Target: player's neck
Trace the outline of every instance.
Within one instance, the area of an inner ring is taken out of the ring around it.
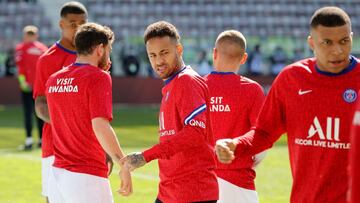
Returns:
[[[240,67],[228,66],[229,65],[225,66],[217,66],[213,69],[215,69],[215,71],[220,72],[230,72],[237,73]]]
[[[181,58],[181,62],[179,64],[179,70],[183,69],[185,66],[185,64],[183,60]]]
[[[316,65],[319,70],[323,72],[329,72],[327,73],[337,74],[343,71],[348,68],[350,64],[350,60],[348,61],[347,61],[345,65],[342,67],[335,67],[329,68],[318,63]]]
[[[75,63],[86,64],[88,64],[92,66],[98,67],[98,60],[97,58],[92,56],[93,55],[88,55],[84,56],[82,55],[78,55],[76,59]]]
[[[60,45],[66,49],[73,51],[77,51],[76,50],[72,43],[66,39],[65,38],[61,38],[59,42]]]

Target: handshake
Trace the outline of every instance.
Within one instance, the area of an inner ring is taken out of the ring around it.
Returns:
[[[143,166],[146,164],[146,160],[141,152],[136,152],[128,154],[119,161],[121,168],[119,174],[121,182],[121,186],[118,193],[124,196],[129,196],[132,192],[132,185],[131,176],[130,172],[134,171],[134,170]],[[236,140],[230,139],[222,139],[217,141],[215,146],[215,150],[218,160],[222,163],[228,164],[232,162],[235,158],[234,153],[237,144]],[[110,173],[111,173],[112,166],[110,164]]]
[[[127,155],[120,160],[120,164],[125,168],[130,171],[132,171],[145,165],[146,163],[146,161],[142,153],[140,152],[135,152]]]
[[[131,172],[137,168],[144,166],[146,162],[142,153],[140,152],[135,152],[129,154],[121,159],[120,159],[119,163],[121,168],[119,174],[120,179],[121,183],[120,189],[118,191],[119,194],[123,196],[127,196],[131,195],[133,191],[132,186],[132,181],[130,172]],[[113,167],[113,163],[110,157],[107,154],[106,161],[109,168],[109,172],[108,175],[110,175]]]

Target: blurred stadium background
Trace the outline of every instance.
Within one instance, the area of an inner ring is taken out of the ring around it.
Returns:
[[[147,25],[158,20],[168,20],[177,26],[183,38],[185,62],[199,71],[204,62],[211,65],[212,48],[217,34],[226,29],[236,29],[242,32],[248,40],[248,52],[254,61],[259,59],[260,69],[252,70],[251,60],[239,71],[261,83],[265,89],[269,88],[278,70],[273,69],[279,64],[288,64],[300,58],[313,55],[306,44],[309,18],[316,9],[323,6],[336,5],[348,12],[352,20],[354,33],[353,54],[360,55],[360,0],[79,0],[87,7],[89,14],[89,21],[97,22],[110,27],[114,30],[117,39],[113,47],[112,59],[113,65],[112,70],[114,90],[114,104],[123,104],[114,108],[114,126],[121,142],[128,152],[148,147],[157,141],[157,111],[161,96],[160,89],[163,83],[153,75],[143,45],[142,35]],[[20,94],[16,78],[16,70],[13,59],[13,50],[16,44],[22,40],[22,30],[24,26],[31,24],[39,28],[41,41],[50,46],[60,38],[58,23],[60,6],[68,1],[60,0],[0,0],[0,167],[0,202],[41,202],[40,189],[40,153],[38,149],[30,153],[18,151],[16,147],[24,142],[25,135],[20,104]],[[257,180],[257,188],[262,202],[288,202],[291,182],[286,145],[286,139],[282,138],[279,144],[271,150],[265,161],[259,168]],[[142,169],[135,174],[135,196],[122,202],[151,202],[155,197],[157,190],[157,168],[155,163]],[[115,173],[111,177],[114,190],[118,181]],[[260,52],[254,54],[255,47],[260,47]],[[120,201],[118,195],[114,194],[116,202]]]
[[[336,5],[346,10],[352,18],[354,34],[354,53],[360,53],[359,36],[356,35],[360,29],[360,0],[354,0],[79,0],[88,8],[90,21],[97,22],[111,27],[116,34],[117,39],[112,56],[113,60],[113,76],[135,75],[144,77],[151,76],[142,39],[142,35],[147,25],[158,20],[166,20],[175,24],[181,33],[185,47],[184,58],[187,63],[196,66],[200,51],[207,50],[207,59],[211,59],[211,49],[216,36],[225,29],[236,29],[242,31],[248,40],[248,52],[251,53],[255,45],[260,44],[264,59],[263,75],[271,72],[269,58],[277,46],[285,50],[286,62],[290,63],[293,58],[298,59],[298,55],[307,56],[311,55],[306,42],[309,18],[318,7],[329,5]],[[7,54],[21,39],[23,26],[33,24],[40,28],[40,40],[49,45],[53,44],[59,37],[58,21],[59,17],[59,8],[66,0],[0,0],[0,23],[2,27],[0,34],[0,59],[1,75],[5,74],[5,62]],[[131,66],[127,72],[128,63],[139,66],[139,72],[136,72],[136,67]],[[246,65],[242,71],[246,73]],[[136,60],[130,59],[132,55]]]
[[[166,20],[176,24],[182,36],[185,49],[184,54],[185,61],[204,75],[211,67],[212,49],[216,36],[225,29],[236,29],[242,31],[248,41],[248,52],[250,56],[248,62],[240,69],[240,73],[247,75],[259,82],[268,90],[274,77],[283,66],[301,58],[312,55],[306,42],[309,18],[317,8],[329,5],[336,5],[346,10],[352,18],[354,35],[353,55],[360,55],[360,38],[358,34],[360,27],[360,0],[80,0],[89,10],[89,20],[109,26],[114,30],[117,39],[113,47],[112,60],[113,64],[112,71],[114,78],[114,88],[118,90],[114,97],[114,103],[158,103],[161,96],[157,87],[161,88],[161,82],[151,79],[155,77],[148,62],[142,38],[143,33],[147,25],[158,20]],[[21,41],[23,26],[31,24],[38,26],[40,31],[40,40],[49,46],[59,39],[60,31],[58,27],[59,15],[59,9],[66,0],[0,0],[0,24],[2,28],[0,32],[0,78],[10,77],[17,72],[13,60],[13,50],[16,44]],[[1,96],[0,104],[19,104],[19,97],[16,90],[16,80],[0,80],[0,95],[8,95],[7,99]],[[260,51],[253,51],[258,47]]]

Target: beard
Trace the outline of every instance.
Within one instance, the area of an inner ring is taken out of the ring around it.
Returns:
[[[100,59],[99,63],[98,64],[98,68],[99,66],[102,70],[107,71],[109,70],[110,66],[108,68],[108,58],[106,57],[106,53],[104,53]]]

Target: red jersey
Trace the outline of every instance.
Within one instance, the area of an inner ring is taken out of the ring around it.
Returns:
[[[350,142],[350,131],[349,127],[352,119],[357,97],[357,93],[360,88],[360,66],[355,58],[351,57],[349,66],[341,72],[336,74],[321,71],[316,66],[315,58],[306,59],[286,67],[275,80],[258,118],[256,128],[245,136],[239,138],[240,142],[235,153],[239,156],[243,154],[254,154],[270,147],[283,133],[287,132],[288,140],[290,164],[293,178],[293,183],[290,201],[294,203],[313,203],[322,202],[341,203],[346,202],[346,195],[348,188],[348,180],[347,171]]]
[[[76,63],[71,66],[65,68],[52,75],[49,79],[46,85],[46,93],[51,121],[55,157],[54,166],[59,168],[63,168],[70,171],[89,174],[102,177],[107,177],[108,168],[105,161],[106,157],[103,149],[97,139],[94,133],[91,120],[98,117],[107,118],[110,122],[112,119],[112,89],[111,78],[109,74],[97,67],[89,65]]]
[[[35,98],[38,96],[45,96],[45,85],[50,75],[67,66],[74,62],[76,58],[76,52],[68,50],[60,45],[58,41],[42,55],[39,59],[37,64],[36,73],[36,78],[33,91],[33,97]],[[53,150],[53,146],[51,134],[51,126],[45,122],[43,127],[42,148],[42,157],[46,157],[50,156],[54,154]]]
[[[360,172],[359,174],[360,168],[359,158],[360,156],[360,101],[358,101],[357,104],[352,124],[351,139],[350,161],[350,189],[351,193],[350,198],[350,203],[359,203],[360,201]]]
[[[15,54],[15,58],[16,64],[18,68],[18,74],[20,75],[24,75],[25,77],[26,82],[32,87],[33,87],[35,78],[36,66],[37,62],[39,58],[47,49],[45,45],[38,41],[33,41],[35,42],[21,43],[16,46]]]
[[[143,152],[145,159],[148,162],[154,159],[159,159],[160,182],[158,198],[163,202],[172,203],[183,203],[214,200],[218,200],[218,186],[215,173],[215,163],[213,150],[214,142],[212,135],[208,106],[209,106],[208,91],[204,79],[189,67],[186,67],[165,81],[165,85],[162,90],[162,99],[159,116],[159,131],[160,143]]]
[[[261,87],[259,84],[245,77],[240,76],[232,72],[210,72],[212,73],[206,76],[210,97],[210,112],[213,130],[214,140],[229,138],[234,138],[244,134],[249,131],[251,127],[255,125],[257,117],[264,100],[265,96]],[[256,175],[253,169],[254,162],[253,157],[249,155],[246,157],[237,158],[230,164],[223,164],[217,161],[217,167],[216,172],[217,176],[240,187],[248,189],[255,190],[254,180]]]

